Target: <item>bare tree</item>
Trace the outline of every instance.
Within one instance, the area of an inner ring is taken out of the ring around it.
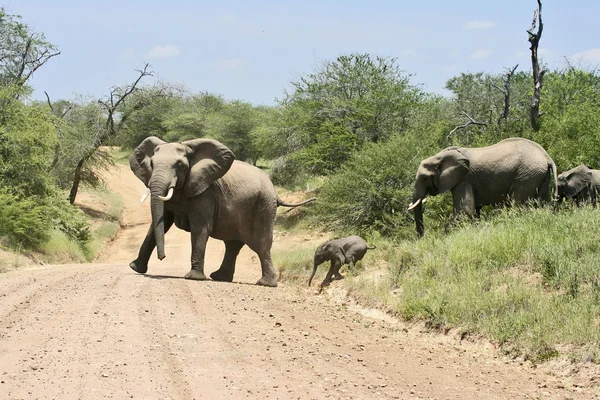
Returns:
[[[109,95],[104,99],[98,100],[98,104],[101,108],[105,116],[105,122],[104,126],[98,124],[94,132],[95,138],[93,146],[83,154],[76,166],[73,177],[73,181],[69,196],[70,203],[73,204],[75,200],[81,180],[81,175],[84,164],[88,161],[107,140],[115,136],[131,114],[144,107],[150,104],[154,98],[166,95],[167,88],[152,93],[148,96],[135,96],[134,100],[132,94],[141,90],[138,86],[142,79],[153,74],[149,69],[150,65],[147,62],[142,69],[137,71],[139,74],[137,78],[133,83],[123,86],[116,86],[110,89]],[[126,104],[132,99],[133,105]]]
[[[464,129],[472,125],[483,126],[487,127],[489,123],[474,120],[471,116],[464,111],[461,111],[461,114],[468,118],[468,121],[461,125],[457,126],[453,129],[447,134],[447,139],[449,139],[456,131],[460,129]]]
[[[502,116],[498,120],[498,125],[501,125],[502,119],[506,123],[508,120],[510,109],[510,86],[512,77],[514,73],[518,66],[518,64],[511,69],[507,69],[506,77],[504,83],[504,87],[500,87],[493,82],[490,84],[504,94],[504,107]]]
[[[541,0],[537,0],[538,7],[534,14],[531,27],[527,32],[529,36],[528,40],[530,43],[532,65],[532,69],[534,84],[534,89],[530,109],[530,120],[533,131],[538,131],[540,127],[539,120],[541,114],[539,110],[543,78],[547,70],[540,68],[538,56],[538,47],[542,34],[543,29],[542,14],[542,5]],[[537,25],[537,32],[534,31]]]

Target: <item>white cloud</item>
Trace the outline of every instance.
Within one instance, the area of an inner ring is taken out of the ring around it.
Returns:
[[[410,49],[406,49],[399,52],[399,57],[415,57],[417,54],[415,50],[411,48]]]
[[[528,54],[524,51],[519,50],[514,52],[514,57],[517,58],[522,58],[526,56]]]
[[[244,60],[239,59],[235,58],[237,59],[225,59],[217,61],[216,66],[223,69],[229,69],[237,67],[242,65],[245,63]]]
[[[571,61],[575,63],[588,64],[600,64],[600,48],[594,48],[575,54],[570,57]]]
[[[496,26],[496,23],[491,21],[483,21],[477,20],[475,21],[470,21],[463,25],[463,28],[467,30],[484,29],[488,29]]]
[[[166,45],[155,45],[146,55],[146,57],[151,58],[155,58],[155,59],[175,57],[181,53],[180,49],[177,46],[170,44]]]
[[[475,52],[470,55],[470,58],[476,60],[483,60],[488,58],[492,52],[491,50],[487,50],[483,49],[484,50],[479,50]]]

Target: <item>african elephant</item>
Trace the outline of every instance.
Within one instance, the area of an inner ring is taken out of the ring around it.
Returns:
[[[317,249],[314,256],[314,265],[312,273],[307,284],[310,286],[313,278],[319,265],[326,261],[331,261],[330,268],[325,278],[320,287],[320,292],[326,286],[330,284],[333,279],[343,279],[343,276],[339,274],[339,270],[343,265],[348,264],[351,268],[356,262],[361,261],[368,249],[373,249],[377,247],[373,246],[368,246],[364,239],[358,236],[355,235],[347,237],[328,241],[320,245]]]
[[[558,198],[559,202],[566,198],[575,200],[578,207],[582,201],[590,201],[596,206],[597,193],[600,193],[600,170],[596,170],[582,164],[572,169],[558,175]]]
[[[414,210],[415,219],[418,236],[423,236],[424,231],[423,220],[423,202],[428,195],[434,196],[451,190],[453,195],[454,215],[463,213],[471,217],[478,216],[482,206],[503,204],[509,201],[523,203],[530,199],[548,200],[550,180],[554,179],[554,187],[557,188],[556,165],[547,153],[539,144],[524,138],[508,138],[488,147],[470,148],[453,146],[445,149],[437,154],[422,161],[417,171],[412,203],[408,206],[408,211]]]
[[[277,287],[277,279],[270,252],[273,238],[273,228],[277,205],[293,207],[316,200],[313,198],[297,204],[288,204],[279,199],[268,176],[259,169],[246,163],[235,160],[234,154],[220,142],[209,139],[197,139],[176,143],[167,143],[157,137],[151,136],[142,141],[129,157],[131,170],[149,189],[151,200],[152,223],[139,251],[138,257],[128,265],[138,273],[145,273],[153,248],[157,247],[157,256],[161,260],[165,257],[164,236],[173,223],[179,228],[191,233],[191,270],[184,278],[199,280],[206,279],[204,272],[205,249],[209,236],[224,241],[226,249],[220,268],[209,276],[214,280],[232,282],[237,255],[244,245],[248,245],[259,257],[262,269],[262,277],[256,284]]]

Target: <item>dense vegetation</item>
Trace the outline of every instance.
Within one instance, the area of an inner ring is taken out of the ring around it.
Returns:
[[[310,209],[306,221],[314,227],[342,233],[356,233],[394,245],[380,253],[389,260],[390,278],[378,296],[407,318],[426,318],[433,326],[462,326],[470,332],[484,332],[542,358],[553,353],[555,343],[598,343],[597,328],[600,303],[594,260],[600,228],[588,223],[598,218],[596,209],[564,210],[555,215],[545,209],[500,211],[488,209],[480,222],[455,228],[447,237],[442,232],[452,209],[448,195],[434,198],[427,204],[426,239],[417,242],[411,214],[404,212],[410,201],[415,172],[420,160],[450,145],[485,146],[511,136],[527,137],[543,145],[562,171],[583,163],[600,168],[600,73],[571,66],[545,72],[538,125],[529,124],[533,81],[531,72],[509,68],[503,74],[461,73],[447,81],[448,97],[424,92],[393,57],[375,57],[368,54],[347,54],[326,62],[295,82],[275,106],[256,106],[241,100],[227,100],[215,93],[193,93],[170,84],[141,85],[140,81],[151,74],[146,64],[135,84],[111,88],[103,99],[77,98],[30,102],[28,81],[33,73],[60,53],[53,45],[14,16],[0,11],[0,201],[0,244],[19,249],[45,249],[58,235],[86,250],[91,232],[83,214],[73,205],[79,184],[96,187],[102,184],[97,171],[111,163],[111,156],[102,146],[120,146],[127,152],[150,134],[171,142],[210,136],[228,145],[240,160],[269,167],[274,182],[287,188],[317,186],[319,201]],[[400,295],[389,297],[395,289],[401,289]]]

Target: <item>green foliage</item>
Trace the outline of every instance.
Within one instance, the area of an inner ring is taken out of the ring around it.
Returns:
[[[534,138],[543,145],[556,162],[559,171],[563,171],[583,163],[596,168],[600,168],[600,155],[597,150],[600,146],[600,76],[597,71],[586,71],[569,68],[565,70],[552,72],[545,75],[544,91],[542,95],[543,100],[541,104],[541,129]]]
[[[35,71],[48,61],[49,59],[58,54],[57,48],[46,40],[43,34],[32,31],[25,23],[21,22],[21,16],[8,14],[4,8],[0,6],[0,86],[6,87],[13,85],[22,87]]]
[[[391,299],[395,308],[407,318],[424,318],[433,326],[460,327],[469,331],[484,333],[498,340],[505,348],[538,360],[556,354],[556,346],[560,344],[586,344],[597,346],[600,341],[600,332],[595,327],[600,305],[598,293],[596,259],[599,248],[600,222],[595,216],[596,209],[585,207],[581,209],[563,209],[557,212],[547,209],[505,209],[496,211],[493,216],[478,223],[469,223],[445,236],[429,235],[422,240],[400,243],[390,256],[390,288],[401,288],[401,296]]]
[[[372,58],[367,54],[342,55],[332,62],[325,62],[316,72],[291,83],[294,89],[292,93],[288,93],[280,103],[283,115],[280,121],[279,140],[283,145],[279,149],[279,156],[295,157],[302,167],[311,173],[318,174],[330,173],[351,156],[353,150],[361,147],[366,143],[383,141],[395,134],[400,134],[409,128],[415,113],[415,107],[422,99],[421,91],[410,84],[409,77],[398,68],[395,59],[378,57]],[[336,159],[331,159],[334,152]]]
[[[259,155],[259,151],[254,144],[252,133],[256,126],[257,122],[253,106],[249,103],[235,100],[224,104],[218,113],[213,113],[209,114],[207,125],[211,136],[220,141],[230,148],[239,160],[244,161],[251,161],[255,163]]]
[[[347,232],[367,233],[377,231],[385,235],[398,236],[414,236],[414,227],[409,234],[406,229],[412,222],[412,215],[405,212],[406,207],[410,204],[416,170],[421,159],[436,151],[440,132],[436,132],[433,127],[424,127],[401,136],[396,136],[385,142],[369,144],[361,151],[354,154],[328,181],[322,188],[319,194],[319,200],[311,210],[315,223],[322,227]]]

